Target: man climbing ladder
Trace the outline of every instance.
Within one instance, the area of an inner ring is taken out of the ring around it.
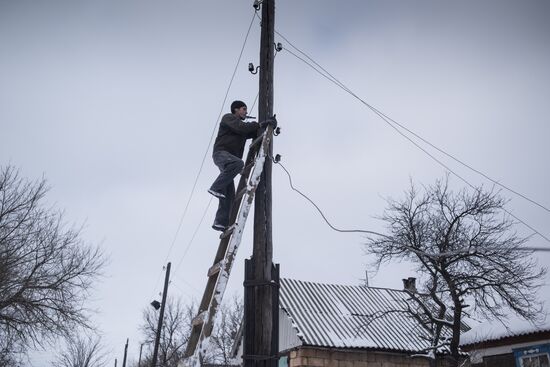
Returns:
[[[226,114],[222,117],[219,127],[213,150],[213,160],[215,164],[219,169],[220,173],[208,191],[211,194],[219,199],[219,203],[218,208],[212,228],[223,232],[228,227],[231,208],[235,194],[234,178],[241,172],[244,166],[242,159],[246,140],[252,138],[256,138],[259,129],[264,128],[270,124],[274,129],[278,123],[274,117],[260,123],[254,122],[244,122],[247,116],[247,107],[244,102],[237,100],[231,104],[231,113]]]
[[[255,192],[260,182],[266,159],[271,159],[269,155],[272,137],[275,135],[273,127],[277,124],[273,118],[269,121],[259,125],[266,126],[266,128],[250,145],[245,164],[242,171],[237,193],[227,192],[235,196],[232,203],[228,223],[232,225],[220,236],[220,241],[213,264],[207,271],[208,279],[204,293],[198,309],[197,315],[192,321],[192,328],[185,352],[186,366],[199,367],[208,349],[210,336],[214,325],[218,307],[222,301],[236,255],[240,244],[247,219],[254,201]],[[220,170],[226,169],[226,164]],[[242,138],[244,142],[247,138]]]

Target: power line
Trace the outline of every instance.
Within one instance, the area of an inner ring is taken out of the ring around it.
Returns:
[[[292,177],[290,173],[279,160],[277,163],[285,172],[289,180],[289,184],[292,190],[296,192],[304,198],[315,207],[318,212],[329,227],[335,231],[343,233],[364,233],[371,234],[389,239],[389,237],[383,234],[376,232],[367,230],[357,229],[346,230],[337,228],[330,223],[323,212],[315,202],[305,194],[293,185]],[[456,250],[448,252],[436,253],[429,253],[410,247],[409,250],[418,254],[430,257],[440,257],[458,255],[464,253],[472,252],[472,249]],[[550,248],[546,247],[527,247],[516,247],[508,250],[515,251],[538,252],[550,252]],[[491,247],[482,248],[483,251],[496,251],[507,250],[505,249]]]
[[[209,201],[195,230],[190,241],[189,242],[178,264],[174,273],[175,274],[181,265],[187,253],[195,238],[198,231],[204,220],[206,214],[211,204],[213,198],[211,197]],[[251,112],[253,110],[255,106],[259,96],[259,92],[258,91],[250,109]]]
[[[458,174],[418,144],[409,137],[404,134],[400,131],[392,124],[387,120],[383,114],[380,114],[375,111],[376,114],[386,122],[395,130],[406,139],[414,145],[425,153],[435,161],[470,187],[474,190],[479,192],[480,190],[460,175]],[[549,238],[521,219],[506,209],[504,207],[503,210],[505,212],[534,232],[543,238],[550,243],[550,238]]]
[[[213,198],[211,197],[204,211],[198,224],[195,229],[195,230],[179,262],[175,269],[174,275],[180,267],[186,255],[196,236],[198,231],[204,220],[206,214],[212,202]],[[251,106],[250,111],[254,109],[259,96],[259,92],[258,92]],[[250,24],[248,32],[250,31],[251,26]],[[220,111],[220,115],[218,118],[222,115]],[[204,163],[204,156],[203,158],[203,165]],[[211,138],[212,141],[213,134]],[[242,56],[242,49],[241,54]],[[244,50],[244,44],[243,47]],[[226,95],[227,98],[227,92]],[[248,33],[247,36],[248,38]],[[224,102],[225,104],[225,99]],[[215,128],[214,131],[215,133]],[[207,151],[208,153],[208,148]]]
[[[451,173],[460,179],[473,189],[478,190],[475,186],[468,182],[466,179],[459,175],[438,159],[423,148],[417,143],[407,136],[393,124],[394,120],[388,117],[380,111],[369,104],[357,95],[307,55],[294,46],[289,42],[293,48],[297,49],[301,53],[309,59],[311,59],[314,64],[319,66],[326,74],[322,72],[306,60],[287,49],[285,50],[306,64],[322,76],[336,85],[354,97],[370,109],[401,135],[439,164]],[[521,219],[506,209],[502,209],[508,214],[538,235],[550,243],[550,238],[549,238]],[[491,179],[491,181],[507,190],[508,188]],[[398,123],[395,123],[407,131],[411,131]],[[442,152],[444,152],[430,143],[428,144]],[[446,153],[444,154],[458,161],[458,160]],[[288,42],[288,40],[277,32],[280,36]],[[427,142],[424,138],[420,138],[422,141]],[[418,135],[413,133],[413,135],[418,136]],[[543,205],[542,207],[546,209]]]
[[[159,273],[158,277],[150,297],[148,298],[152,300],[155,293],[156,287],[157,287],[161,277],[164,270],[164,265],[163,267]]]
[[[189,299],[192,300],[194,300],[194,296],[190,294],[177,284],[177,282],[174,282],[173,279],[172,279],[169,284],[170,286],[174,286],[178,289],[179,289],[181,293]]]
[[[223,112],[227,98],[233,82],[245,48],[256,14],[256,12],[254,12],[244,39],[239,55],[223,100],[218,117],[215,124],[206,150],[203,157],[198,171],[196,176],[190,193],[186,203],[185,208],[181,217],[175,234],[165,259],[163,263],[166,263],[174,246],[182,226],[184,220],[188,211],[189,206],[195,191],[197,183],[201,173],[213,139],[215,134],[217,125]],[[156,289],[160,280],[160,274],[154,288]]]
[[[187,255],[188,251],[193,243],[196,236],[202,224],[210,206],[212,202],[213,198],[211,197],[205,209],[204,210],[200,220],[195,229],[194,232],[177,265],[174,272],[173,271],[174,276],[182,264],[184,259]],[[190,283],[186,281],[181,277],[178,277],[178,279],[185,283],[195,291],[199,292],[199,290]],[[250,110],[252,110],[256,103],[259,94],[258,92]],[[181,288],[179,289],[184,291]]]
[[[393,119],[360,98],[341,82],[306,53],[301,50],[280,33],[276,31],[277,35],[284,39],[288,44],[308,59],[323,71],[326,75],[322,73],[305,60],[286,48],[284,49],[311,67],[323,76],[328,79],[363,103],[379,116],[383,115],[384,117],[416,137],[436,150],[455,161],[474,172],[480,175],[494,184],[499,186],[550,213],[550,208],[549,208],[504,184],[492,178],[486,174],[440,148],[402,124]]]
[[[188,287],[195,293],[198,295],[202,295],[202,291],[200,290],[191,283],[187,281],[183,278],[178,276],[179,277],[174,277],[173,279],[180,281]]]
[[[465,167],[478,174],[490,181],[494,184],[503,188],[508,191],[513,193],[527,201],[528,201],[546,211],[550,213],[550,209],[536,201],[517,191],[502,183],[495,180],[484,173],[471,166],[459,159],[441,149],[422,137],[398,122],[372,106],[373,111],[384,116],[400,127],[424,142],[441,153],[459,163]]]
[[[244,51],[249,34],[254,20],[254,16],[253,16],[250,23],[238,58],[231,78],[222,103],[218,117],[215,122],[207,148],[203,156],[199,170],[197,174],[183,214],[181,218],[175,235],[173,240],[168,254],[165,260],[165,263],[174,245],[182,225],[184,219],[187,213],[188,208],[196,187],[199,177],[201,173],[213,139],[216,132],[217,125],[223,112],[227,98],[235,76]]]
[[[480,251],[469,249],[457,250],[435,254],[431,254],[427,253],[428,256],[438,257],[459,255],[466,253],[466,254],[471,253],[478,253],[484,251],[500,251],[505,250],[514,251],[537,252],[550,252],[550,248],[546,247],[515,247],[507,249],[507,248],[486,247]]]
[[[206,214],[212,202],[213,198],[211,197],[205,209],[204,210],[200,220],[186,248],[175,269],[174,274],[175,274],[181,265],[186,255],[196,236],[198,231],[204,220]],[[255,98],[251,108],[251,110],[253,109],[256,103],[259,93],[258,93]]]
[[[175,274],[183,262],[184,259],[187,254],[187,253],[197,234],[199,229],[202,224],[210,206],[212,202],[213,198],[211,197],[205,209],[197,226],[196,227],[194,232],[184,251],[184,252],[179,261],[175,269],[174,274]]]

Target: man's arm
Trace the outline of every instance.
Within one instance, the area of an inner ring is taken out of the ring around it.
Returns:
[[[224,124],[228,127],[234,132],[240,135],[248,137],[256,133],[260,125],[256,122],[246,123],[236,116],[232,114],[226,114],[222,119],[222,124]]]

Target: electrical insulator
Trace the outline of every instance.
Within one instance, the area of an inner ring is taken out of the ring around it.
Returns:
[[[259,67],[258,65],[256,68],[255,68],[253,63],[249,63],[248,66],[248,71],[252,73],[253,74],[257,74]]]

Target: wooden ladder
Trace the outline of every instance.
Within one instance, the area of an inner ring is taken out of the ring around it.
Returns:
[[[192,321],[192,329],[184,357],[188,359],[184,362],[184,366],[199,367],[207,351],[217,312],[222,300],[237,251],[241,241],[247,218],[253,202],[255,192],[260,180],[265,160],[269,155],[269,149],[274,129],[269,125],[265,132],[250,144],[249,150],[233,203],[229,223],[233,223],[220,235],[220,242],[214,262],[208,271],[208,281],[199,307],[198,314]]]

